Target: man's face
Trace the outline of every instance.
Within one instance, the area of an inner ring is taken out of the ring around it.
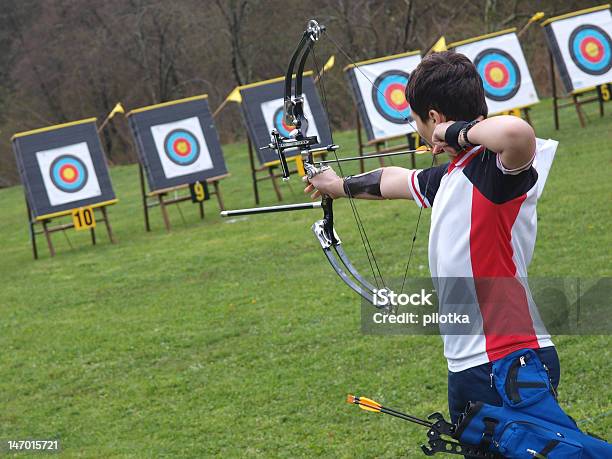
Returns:
[[[425,120],[421,119],[419,115],[413,112],[413,117],[416,123],[417,130],[420,136],[425,139],[430,143],[432,142],[433,133],[435,126],[435,122],[429,117]]]

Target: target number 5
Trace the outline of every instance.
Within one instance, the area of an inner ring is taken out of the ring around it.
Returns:
[[[84,230],[88,229],[95,228],[96,224],[93,208],[91,207],[85,207],[72,210],[73,223],[76,230]]]
[[[603,101],[609,101],[611,97],[610,88],[611,87],[607,84],[605,84],[600,86],[600,91]]]

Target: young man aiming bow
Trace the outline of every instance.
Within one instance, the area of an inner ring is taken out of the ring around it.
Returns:
[[[533,254],[537,228],[536,208],[538,175],[532,164],[535,157],[536,139],[531,125],[516,117],[501,116],[485,119],[487,111],[482,82],[473,64],[463,55],[451,51],[427,56],[411,74],[406,93],[419,134],[433,146],[433,154],[447,153],[451,160],[443,165],[420,170],[412,170],[399,167],[383,167],[367,173],[342,179],[332,169],[326,168],[311,178],[305,190],[314,199],[325,193],[334,199],[348,196],[359,199],[411,199],[420,207],[432,208],[429,242],[429,264],[433,279],[465,278],[473,279],[474,305],[479,321],[478,332],[468,335],[443,334],[445,356],[448,362],[448,396],[451,419],[454,423],[470,400],[501,406],[502,401],[492,382],[492,363],[520,349],[534,349],[547,369],[554,389],[558,386],[560,371],[557,353],[549,336],[539,324],[539,316],[528,291],[512,289],[502,296],[504,288],[487,288],[487,282],[479,284],[478,280],[525,278]],[[440,294],[440,307],[451,313],[453,306],[444,305],[444,298]],[[501,326],[517,332],[502,333]]]

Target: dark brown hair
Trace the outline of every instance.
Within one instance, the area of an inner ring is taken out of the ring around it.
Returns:
[[[471,121],[482,115],[486,117],[488,111],[485,99],[482,80],[474,65],[465,55],[450,51],[434,53],[424,58],[411,74],[406,90],[406,96],[411,108],[423,121],[427,120],[429,110],[433,109],[445,115],[447,119],[457,121]]]

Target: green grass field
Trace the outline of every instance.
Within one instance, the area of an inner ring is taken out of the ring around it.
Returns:
[[[3,283],[0,292],[0,439],[60,438],[65,457],[418,457],[426,430],[395,419],[363,412],[343,402],[348,392],[374,397],[392,407],[418,415],[446,409],[446,368],[440,337],[365,336],[360,333],[359,299],[333,274],[309,228],[320,215],[317,210],[222,220],[214,200],[206,204],[206,220],[200,221],[195,207],[183,203],[186,225],[172,208],[173,232],[166,234],[158,208],[152,212],[153,233],[144,232],[136,166],[113,167],[111,176],[120,202],[109,211],[119,244],[109,245],[100,227],[98,247],[90,247],[88,233],[69,232],[72,250],[61,233],[54,234],[58,255],[51,259],[41,239],[42,260],[33,261],[30,253],[22,187],[0,190],[0,275]],[[611,276],[612,120],[610,113],[599,119],[595,106],[587,107],[589,126],[581,130],[572,109],[562,113],[562,131],[553,131],[550,99],[532,110],[537,136],[561,141],[539,208],[539,234],[530,276]],[[560,402],[588,431],[611,438],[612,416],[593,417],[611,411],[610,337],[556,336],[562,367]],[[358,202],[360,211],[378,259],[385,276],[402,276],[418,210],[409,202]],[[224,145],[225,158],[233,176],[222,183],[227,209],[253,206],[245,144]],[[347,201],[336,203],[336,222],[347,251],[363,273],[369,269]],[[412,276],[427,276],[427,237],[429,214],[424,211],[411,267]],[[337,134],[343,156],[355,155],[355,132]],[[286,202],[303,202],[299,181],[294,179],[291,190],[283,184]],[[270,185],[263,183],[263,204],[275,204]],[[429,156],[418,158],[422,168],[430,162]],[[397,165],[408,165],[407,159],[393,161]]]

